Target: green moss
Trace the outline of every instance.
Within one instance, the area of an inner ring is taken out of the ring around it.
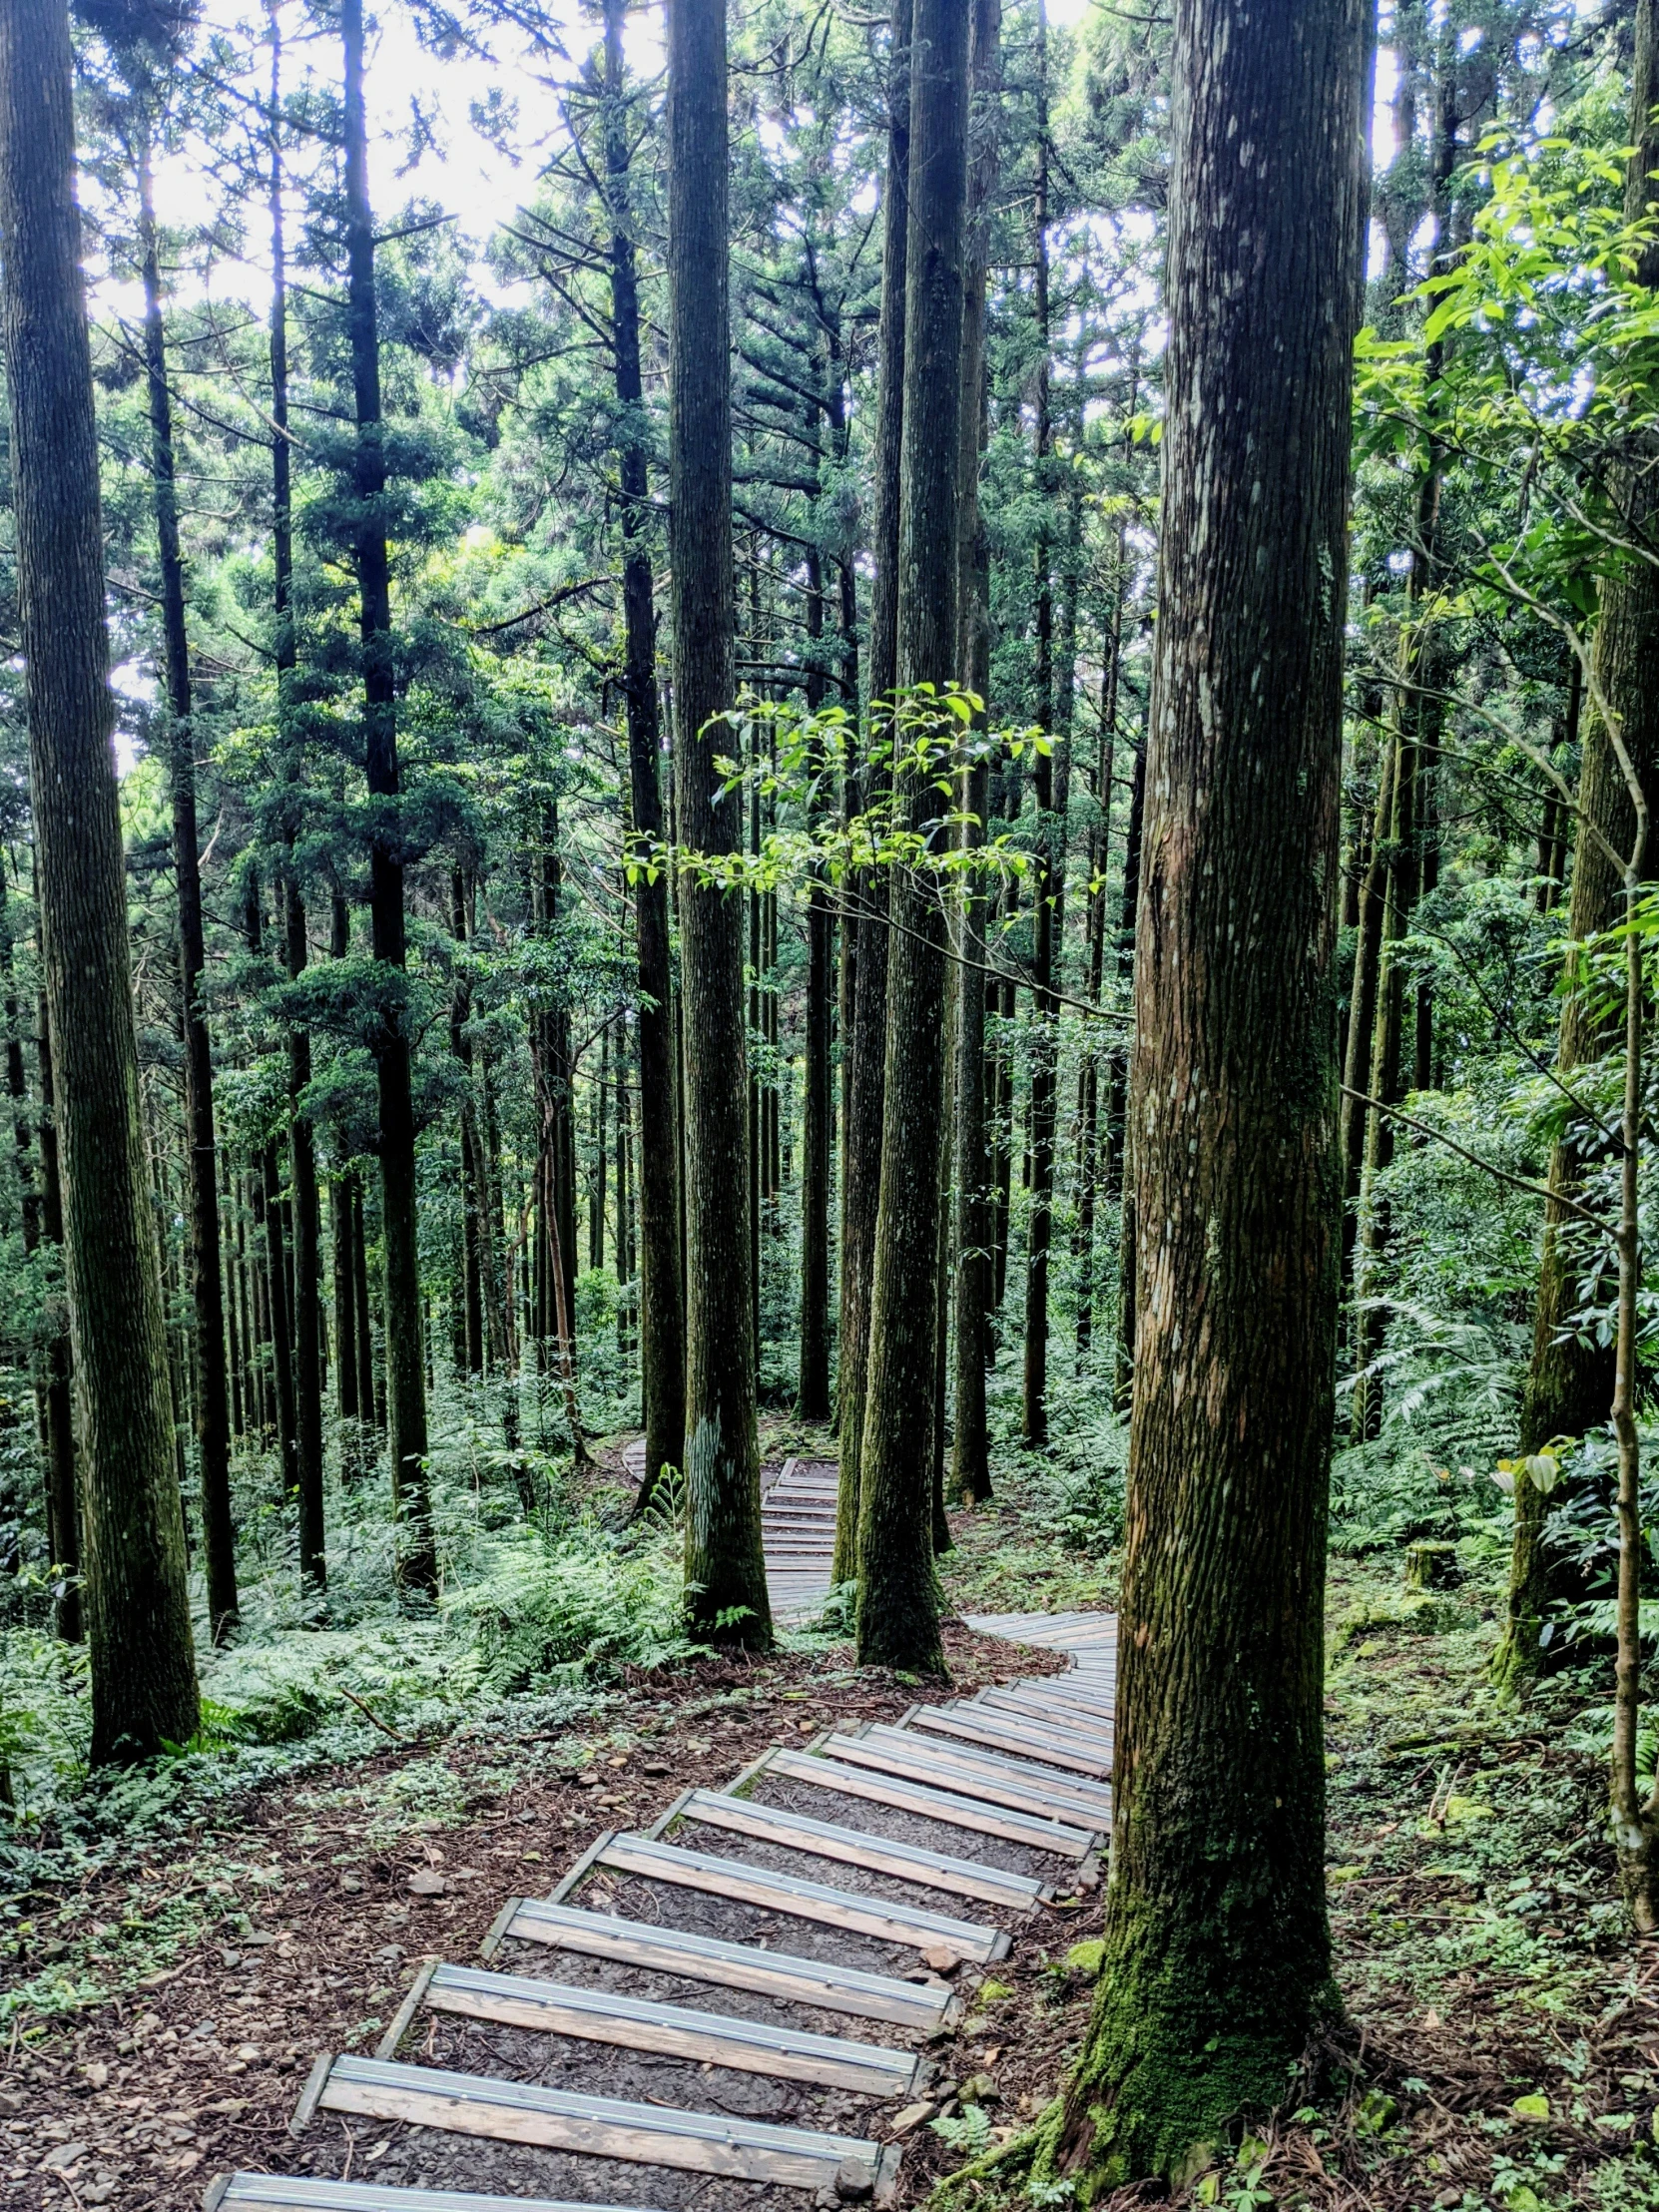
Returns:
[[[1063,2101],[1040,2122],[1033,2171],[1039,2182],[1070,2178],[1080,2205],[1147,2176],[1191,2177],[1200,2150],[1207,2161],[1239,2116],[1279,2105],[1315,2024],[1340,2012],[1340,1998],[1328,1974],[1312,1991],[1298,1984],[1298,1963],[1282,1954],[1220,1970],[1214,1948],[1164,1940],[1164,1914],[1144,1912],[1111,1929],[1101,1948],[1100,1989],[1085,2048]]]

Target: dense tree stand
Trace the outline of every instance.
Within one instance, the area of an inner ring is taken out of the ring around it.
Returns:
[[[1583,1437],[1606,1422],[1614,1392],[1615,1348],[1567,1325],[1579,1302],[1580,1262],[1564,1240],[1589,1162],[1611,1149],[1608,1132],[1592,1118],[1576,1114],[1552,1148],[1531,1357],[1522,1396],[1520,1453],[1538,1454],[1557,1436]],[[1618,717],[1625,750],[1644,788],[1651,818],[1659,818],[1659,577],[1647,560],[1637,560],[1603,584],[1592,693]],[[1593,710],[1585,719],[1568,933],[1575,944],[1617,925],[1625,905],[1624,884],[1614,856],[1631,850],[1635,811],[1602,716]],[[1524,1470],[1517,1475],[1506,1625],[1491,1666],[1494,1684],[1507,1696],[1523,1695],[1543,1669],[1543,1625],[1569,1577],[1543,1538],[1551,1499]],[[1642,0],[1637,12],[1630,129],[1634,151],[1624,192],[1626,220],[1639,221],[1659,191],[1650,180],[1659,162],[1659,131],[1651,121],[1659,96],[1659,58],[1651,0]],[[1580,1067],[1619,1043],[1620,1018],[1574,990],[1563,1006],[1556,1057],[1557,1074],[1571,1087]],[[1613,486],[1624,529],[1632,543],[1650,539],[1659,515],[1652,458],[1618,470]],[[1659,285],[1659,247],[1649,246],[1639,274],[1644,285]],[[1654,875],[1659,848],[1650,833],[1643,873]]]
[[[1176,19],[1167,431],[1130,1111],[1139,1220],[1136,1367],[1121,1624],[1113,1863],[1099,2000],[1080,2061],[1041,2149],[1041,2165],[1094,2191],[1147,2175],[1190,2179],[1238,2111],[1277,2104],[1313,2028],[1336,2008],[1324,1877],[1323,1595],[1338,1290],[1340,1187],[1332,968],[1336,939],[1351,348],[1357,316],[1361,228],[1362,0],[1272,0],[1245,13],[1234,0],[1182,0]]]

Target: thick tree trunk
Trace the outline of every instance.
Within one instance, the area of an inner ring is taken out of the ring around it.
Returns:
[[[142,123],[138,168],[146,374],[151,434],[152,483],[162,589],[165,688],[172,808],[189,1155],[191,1270],[197,1385],[195,1403],[205,1569],[210,1633],[217,1644],[234,1633],[238,1617],[236,1546],[230,1487],[230,1418],[225,1344],[212,1051],[203,1000],[205,945],[196,803],[195,734],[177,499],[171,395],[168,383],[158,248],[151,185],[148,123]]]
[[[967,876],[960,911],[954,1066],[954,1299],[952,1491],[961,1504],[976,1505],[991,1497],[986,1389],[991,1272],[985,1062],[987,885],[982,874]],[[985,338],[988,233],[996,181],[1000,82],[1000,0],[975,0],[971,30],[970,213],[964,297],[959,438],[957,665],[964,681],[983,704],[989,688],[989,538],[978,500],[979,473],[987,429]],[[988,764],[981,754],[960,773],[961,840],[967,850],[983,845],[989,797]],[[975,727],[982,734],[988,720],[982,705]]]
[[[394,1507],[403,1528],[396,1568],[400,1588],[420,1595],[436,1591],[437,1569],[430,1509],[418,1251],[416,1166],[410,1042],[397,989],[406,962],[403,870],[394,836],[376,835],[371,850],[370,908],[374,959],[398,975],[387,979],[387,999],[377,1046],[385,1300],[385,1372]],[[345,209],[348,319],[356,420],[354,491],[360,506],[355,545],[364,690],[365,771],[371,798],[396,801],[399,787],[388,555],[381,505],[386,485],[379,373],[373,226],[368,192],[363,92],[362,0],[341,0],[340,23],[344,57]]]
[[[722,856],[737,843],[731,804],[721,805],[715,758],[735,750],[731,729],[714,721],[733,705],[733,587],[728,221],[729,164],[725,0],[671,0],[668,25],[669,148],[670,432],[678,830],[683,854],[680,907],[687,1043],[685,1060],[687,1281],[686,1470],[689,1495],[686,1558],[687,1619],[694,1635],[761,1648],[772,1636],[761,1527],[746,1127],[747,1055],[743,990],[743,901],[702,876],[703,856]]]
[[[158,1259],[147,1185],[108,671],[97,438],[75,199],[71,48],[64,0],[0,0],[0,319],[7,369],[12,503],[38,860],[43,968],[57,1075],[68,1293],[80,1415],[87,1610],[92,1646],[90,1755],[97,1765],[139,1759],[196,1734],[200,1713],[187,1589],[183,1515],[177,1482]]]
[[[625,669],[632,833],[654,857],[635,877],[634,902],[639,987],[640,1153],[640,1346],[647,1462],[637,1504],[646,1503],[663,1465],[683,1466],[685,1435],[685,1321],[679,1260],[678,1144],[676,1127],[668,873],[656,853],[664,836],[652,569],[646,534],[650,515],[637,282],[629,190],[629,142],[623,93],[622,0],[605,0],[606,97],[605,148],[611,231],[611,287],[617,399],[625,433],[618,453],[623,494]]]
[[[932,1483],[945,998],[945,914],[940,887],[924,871],[904,869],[892,881],[881,1171],[872,1265],[858,1523],[857,1661],[931,1672],[942,1667],[933,1554]],[[970,13],[958,0],[916,0],[912,26],[903,420],[900,479],[898,683],[906,717],[920,715],[913,687],[945,685],[954,675]],[[939,811],[931,778],[910,770],[902,796],[910,827],[919,831]],[[952,717],[940,715],[917,726],[949,756]]]
[[[839,1325],[839,1470],[833,1580],[851,1582],[857,1573],[860,1475],[869,1344],[870,1298],[883,1126],[889,933],[887,873],[879,869],[858,871],[852,891],[860,920],[853,1017],[847,1044],[852,1063],[842,1145],[843,1215]],[[872,711],[867,737],[874,740],[897,681],[899,490],[903,404],[910,101],[909,70],[912,0],[892,0],[888,77],[888,144],[883,196],[883,250],[878,337],[878,372],[873,464],[875,499],[873,538],[875,576],[870,605],[869,695]],[[857,805],[873,812],[888,789],[885,769],[871,758],[858,779]]]
[[[1177,0],[1164,482],[1133,1077],[1134,1165],[1144,1240],[1121,1626],[1112,1873],[1096,2012],[1052,2136],[1051,2163],[1090,2195],[1147,2175],[1186,2176],[1241,2110],[1276,2106],[1313,2029],[1335,2009],[1324,1870],[1323,1587],[1337,1309],[1340,1184],[1332,969],[1336,945],[1352,339],[1359,308],[1363,0],[1268,0],[1241,37],[1234,0]]]

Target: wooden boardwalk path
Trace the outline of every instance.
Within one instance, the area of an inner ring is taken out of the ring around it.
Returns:
[[[797,2212],[804,2202],[891,2198],[906,2134],[924,2118],[930,2039],[953,2024],[962,2005],[948,1978],[958,1965],[992,1962],[1022,1940],[1051,1938],[1050,1906],[1097,1883],[1108,1829],[1117,1643],[1111,1615],[969,1616],[973,1629],[1071,1654],[1069,1672],[911,1710],[897,1726],[864,1725],[774,1748],[726,1783],[683,1792],[645,1832],[599,1836],[546,1899],[507,1899],[476,1962],[428,1962],[372,2056],[323,2053],[312,2068],[289,2131],[307,2139],[309,2175],[221,2175],[207,2191],[207,2212],[559,2212],[592,2205],[709,2212]],[[829,1585],[822,1469],[810,1465],[773,1483],[780,1603],[805,1604]]]
[[[792,1457],[763,1469],[763,1538],[768,1567],[768,1585],[775,1617],[787,1623],[813,1611],[830,1592],[834,1539],[837,1469],[834,1462]],[[621,1454],[624,1471],[636,1488],[645,1474],[645,1442],[643,1436],[630,1442]]]

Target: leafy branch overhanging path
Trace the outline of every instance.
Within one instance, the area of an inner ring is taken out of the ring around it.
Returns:
[[[804,2192],[821,2204],[893,2198],[905,2137],[929,2114],[936,2045],[964,2010],[951,1976],[1042,1936],[1098,1883],[1110,1821],[1117,1622],[1107,1614],[969,1616],[974,1630],[1070,1654],[1070,1671],[911,1709],[897,1725],[868,1724],[771,1748],[726,1785],[686,1790],[644,1832],[601,1834],[547,1898],[506,1900],[475,1963],[426,1961],[372,2056],[325,2053],[313,2065],[289,2128],[308,2175],[235,2173],[209,2186],[206,2212],[567,2212],[584,2205],[796,2212]],[[802,1603],[801,1537],[775,1509],[767,1549],[785,1603]],[[773,1490],[801,1507],[820,1470],[791,1463]]]

